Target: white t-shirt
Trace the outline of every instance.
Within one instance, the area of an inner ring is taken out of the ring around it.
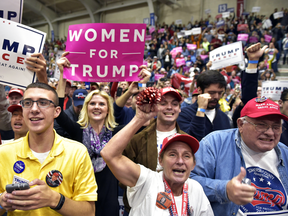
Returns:
[[[211,109],[206,109],[205,112],[206,115],[212,124],[213,124],[213,121],[215,117],[216,113],[216,109],[213,109],[209,110]]]
[[[286,210],[287,200],[287,194],[283,185],[282,184],[279,173],[277,167],[279,164],[279,160],[276,153],[274,149],[270,151],[262,153],[263,152],[256,152],[252,150],[241,140],[242,152],[246,167],[246,178],[250,178],[252,186],[256,187],[256,193],[254,196],[254,200],[250,203],[240,207],[237,216],[241,216],[248,212],[262,212],[273,211]]]
[[[156,204],[157,196],[159,192],[165,192],[165,189],[163,181],[163,172],[158,173],[147,168],[140,164],[140,175],[138,181],[134,187],[127,187],[127,197],[129,204],[131,208],[129,216],[169,216],[170,214],[168,209],[163,210],[157,207]],[[198,216],[212,216],[214,215],[208,199],[205,194],[201,185],[196,181],[189,178],[185,181],[188,185],[188,190],[189,210],[193,212],[189,215]],[[176,203],[178,214],[181,210]]]
[[[164,138],[168,137],[175,134],[176,133],[177,133],[176,127],[172,130],[167,132],[163,132],[156,130],[157,141],[157,145],[158,157],[159,159],[159,153],[162,148],[162,145]],[[156,170],[159,171],[163,170],[162,169],[162,167],[159,163],[159,160],[157,160],[157,166]]]
[[[48,155],[50,151],[43,153],[38,153],[34,151],[31,149],[32,152],[34,156],[38,159],[41,164],[44,162]]]

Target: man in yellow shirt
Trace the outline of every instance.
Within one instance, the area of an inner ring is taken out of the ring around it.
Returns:
[[[7,210],[9,215],[71,215],[95,215],[95,205],[94,203],[97,199],[97,187],[91,161],[89,155],[85,146],[80,143],[59,136],[53,129],[53,124],[54,120],[60,113],[61,109],[58,105],[58,96],[54,89],[46,84],[42,83],[33,83],[28,86],[24,94],[24,98],[21,102],[24,120],[29,129],[28,134],[24,137],[0,147],[0,170],[6,174],[0,176],[0,214],[1,215]],[[29,183],[31,189],[14,191],[8,194],[5,190],[7,184],[18,183],[23,183],[25,182]]]

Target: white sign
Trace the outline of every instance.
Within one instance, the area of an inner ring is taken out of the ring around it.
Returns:
[[[253,7],[252,9],[252,13],[253,12],[259,13],[261,9],[261,7]]]
[[[149,18],[143,18],[143,23],[147,25],[149,25]]]
[[[199,28],[193,28],[192,30],[192,34],[195,35],[201,34],[201,27],[197,27]]]
[[[222,13],[222,18],[224,18],[228,17],[229,19],[230,13],[231,12],[226,12]]]
[[[182,24],[182,19],[179,19],[175,21],[176,26],[177,25]]]
[[[284,90],[288,88],[288,81],[263,81],[262,84],[262,89],[261,96],[265,96],[267,98],[271,98],[273,100],[279,100],[281,96],[281,94]]]
[[[23,0],[1,0],[0,3],[0,18],[2,18],[14,21],[15,22],[21,23],[22,22],[23,6]]]
[[[54,76],[52,76],[58,80],[60,79],[60,71],[57,64],[56,65],[54,73]],[[61,57],[64,52],[65,51],[58,51],[56,55],[56,59],[55,62],[57,62]]]
[[[36,76],[35,72],[29,71],[26,67],[25,58],[29,56],[34,53],[41,53],[45,42],[46,33],[40,31],[24,25],[15,22],[0,18],[0,27],[1,31],[0,38],[0,78],[0,83],[17,86],[21,88],[24,88],[31,83],[36,81]]]
[[[281,12],[277,12],[273,14],[275,20],[276,19],[283,17],[283,11],[279,11]]]
[[[205,12],[205,14],[210,14],[211,13],[211,9],[206,9]]]
[[[185,31],[180,31],[182,32],[178,32],[177,35],[178,39],[183,37],[186,36],[185,33]]]
[[[242,44],[241,42],[236,42],[231,44],[223,46],[222,46],[214,50],[209,53],[209,61],[212,61],[212,65],[211,69],[217,69],[222,68],[236,64],[237,64],[241,63],[244,59],[243,55]]]

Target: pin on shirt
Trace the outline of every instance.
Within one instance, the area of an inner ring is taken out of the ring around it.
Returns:
[[[18,174],[22,173],[25,169],[25,165],[23,161],[17,161],[16,163],[15,161],[13,168],[14,172]]]
[[[61,172],[57,170],[51,170],[51,172],[50,170],[46,176],[46,182],[48,186],[53,187],[57,187],[61,184],[63,180],[63,176]]]
[[[156,206],[161,209],[168,209],[171,205],[171,199],[170,195],[166,192],[159,192],[157,195]]]

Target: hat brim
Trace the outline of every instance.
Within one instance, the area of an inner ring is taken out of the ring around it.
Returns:
[[[77,106],[75,107],[82,105],[82,107],[84,103],[84,99],[83,101],[81,100],[75,100],[73,101],[74,105],[75,106]]]
[[[190,146],[190,147],[192,150],[193,154],[194,154],[198,151],[199,147],[199,141],[195,138],[189,135],[185,134],[180,134],[182,135],[176,136],[172,138],[167,142],[165,146],[162,146],[162,148],[160,152],[160,154],[172,143],[178,141],[184,142],[185,143]]]
[[[12,113],[17,109],[19,109],[23,110],[21,105],[12,105],[8,107],[7,110]]]
[[[253,118],[257,118],[265,116],[274,115],[278,115],[276,116],[282,117],[280,118],[286,121],[288,121],[288,117],[285,115],[277,113],[279,112],[272,113],[274,112],[269,112],[269,114],[265,113],[266,114],[259,112],[255,112],[257,113],[254,113],[247,115],[248,117]]]

